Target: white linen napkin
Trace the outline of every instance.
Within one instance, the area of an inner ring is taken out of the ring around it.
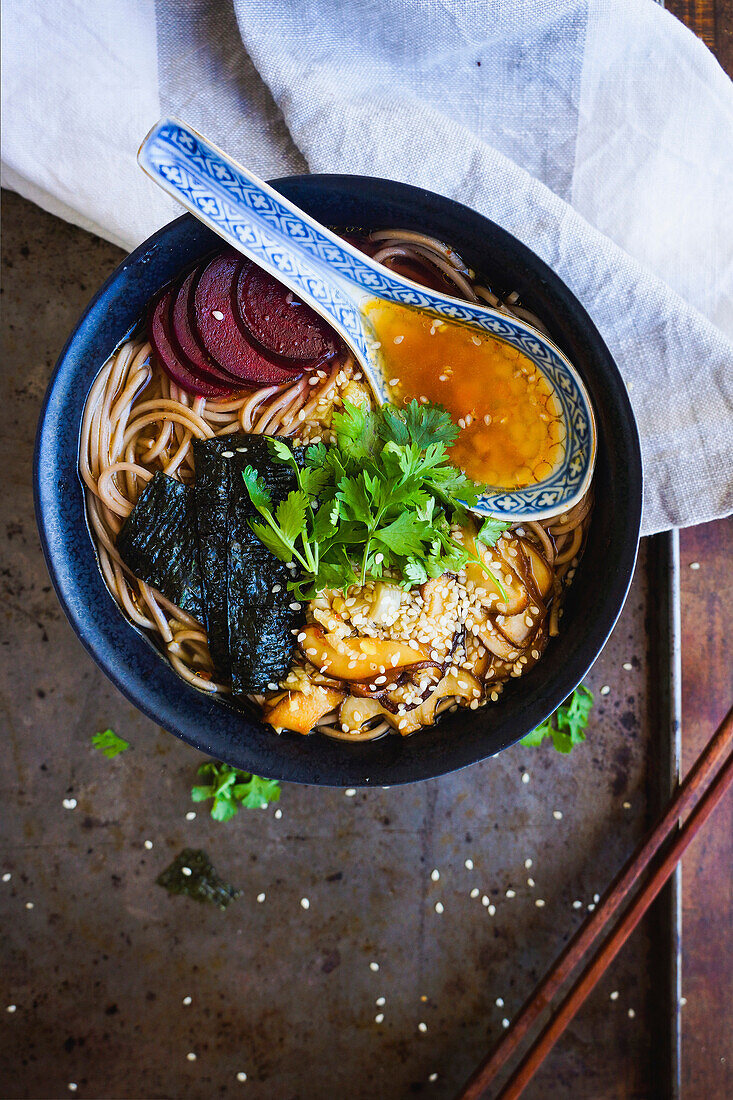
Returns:
[[[384,176],[423,186],[469,204],[513,232],[556,270],[588,309],[623,372],[639,426],[645,470],[643,533],[705,521],[733,510],[733,90],[709,51],[674,18],[649,0],[293,0],[95,0],[4,0],[2,182],[51,211],[129,248],[180,211],[137,168],[134,155],[143,136],[161,113],[176,113],[265,178],[308,170]]]

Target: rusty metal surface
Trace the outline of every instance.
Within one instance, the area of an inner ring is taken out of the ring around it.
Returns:
[[[272,809],[248,811],[222,826],[188,800],[200,756],[144,719],[109,684],[76,642],[49,587],[32,515],[30,472],[35,419],[51,366],[79,310],[119,257],[119,252],[10,195],[5,200],[3,401],[2,676],[2,762],[0,1096],[29,1097],[83,1096],[208,1098],[246,1095],[265,1098],[450,1096],[495,1039],[649,824],[651,778],[661,762],[650,719],[647,637],[656,609],[647,594],[644,551],[621,622],[589,678],[597,699],[588,742],[566,759],[548,749],[515,748],[461,773],[408,788],[345,793],[290,785],[283,790],[280,819]],[[662,1095],[654,924],[646,922],[628,944],[527,1092],[528,1100],[645,1097]],[[204,847],[221,874],[244,891],[225,913],[165,894],[153,880],[183,846]],[[109,726],[132,743],[134,749],[111,761],[90,748],[91,734]]]

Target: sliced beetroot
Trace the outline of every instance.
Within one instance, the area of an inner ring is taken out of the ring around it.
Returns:
[[[155,354],[161,366],[173,381],[188,392],[209,398],[229,396],[235,388],[234,384],[227,387],[216,384],[210,380],[197,376],[188,364],[184,363],[182,357],[173,343],[169,320],[173,291],[169,289],[161,294],[151,309],[148,324],[148,334]]]
[[[171,300],[170,323],[174,345],[181,351],[184,360],[195,374],[216,384],[231,387],[241,385],[241,381],[224,371],[201,347],[192,328],[191,321],[195,283],[206,263],[191,271],[181,284]]]
[[[202,271],[195,285],[193,296],[193,314],[189,313],[189,319],[203,349],[226,372],[248,385],[280,385],[294,380],[302,374],[302,364],[293,363],[288,368],[255,346],[246,335],[238,319],[234,303],[234,292],[242,258],[238,253],[228,251],[215,258]]]
[[[311,364],[331,357],[337,351],[337,337],[326,321],[301,301],[285,286],[257,265],[245,261],[239,272],[236,290],[236,300],[245,326],[265,351],[284,358]]]

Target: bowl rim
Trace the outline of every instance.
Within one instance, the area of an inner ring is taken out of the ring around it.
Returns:
[[[58,453],[62,391],[73,385],[77,364],[113,309],[120,284],[158,250],[168,249],[178,257],[182,249],[175,239],[190,223],[209,233],[188,213],[159,228],[120,263],[92,297],[66,341],[49,380],[38,421],[33,462],[34,505],[42,549],[54,589],[74,632],[90,656],[125,697],[156,723],[206,754],[284,781],[337,787],[399,785],[447,774],[495,755],[518,740],[527,730],[505,732],[492,740],[488,729],[482,743],[467,750],[458,736],[443,757],[394,754],[394,759],[375,763],[363,749],[387,740],[356,745],[325,739],[331,747],[324,766],[307,753],[283,754],[277,748],[284,742],[267,727],[270,741],[263,752],[249,741],[235,738],[226,726],[237,719],[250,734],[265,728],[212,697],[189,686],[176,674],[152,641],[128,622],[104,584],[87,526],[83,492],[78,470],[78,445],[81,417],[76,425],[75,469],[57,478],[51,470]],[[642,504],[642,466],[638,431],[626,389],[616,364],[587,312],[556,273],[512,234],[470,208],[430,191],[389,180],[333,173],[282,177],[269,182],[277,189],[335,190],[357,197],[366,189],[390,192],[397,200],[438,204],[445,211],[480,221],[486,232],[504,243],[572,314],[596,361],[603,364],[604,381],[613,383],[615,406],[627,429],[626,456],[630,486],[623,542],[600,614],[585,650],[572,652],[554,689],[534,708],[531,728],[543,721],[580,682],[599,655],[619,617],[631,583],[638,549]],[[56,538],[68,491],[79,495],[85,520],[79,533],[81,566],[88,569],[90,552],[108,599],[97,603],[83,593],[76,576],[77,551]],[[122,653],[109,636],[113,633],[125,636]],[[175,697],[176,687],[189,693],[181,704]],[[122,330],[106,354],[121,342],[127,330]],[[131,649],[121,623],[128,628]],[[105,360],[96,357],[97,371]]]

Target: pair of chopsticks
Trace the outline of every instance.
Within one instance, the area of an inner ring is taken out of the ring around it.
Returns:
[[[500,1074],[537,1019],[550,1004],[564,983],[581,963],[586,963],[581,973],[500,1091],[491,1100],[516,1100],[544,1060],[670,877],[686,848],[733,784],[733,713],[731,709],[677,791],[660,820],[639,846],[611,884],[595,910],[571,939],[551,969],[522,1008],[503,1038],[473,1073],[456,1100],[487,1100]],[[630,901],[614,928],[608,926]],[[633,900],[634,890],[643,878],[644,882]],[[680,819],[689,813],[686,822],[678,828]]]

